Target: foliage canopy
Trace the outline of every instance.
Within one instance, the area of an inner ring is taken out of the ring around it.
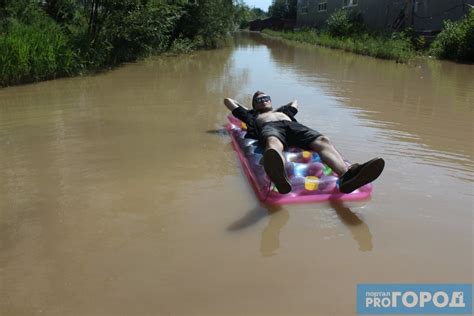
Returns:
[[[169,51],[186,51],[202,48],[211,48],[219,46],[237,23],[241,23],[243,10],[238,11],[238,4],[230,0],[41,0],[0,0],[0,85],[38,80],[65,75],[71,75],[87,69],[98,69],[137,59],[148,54]]]

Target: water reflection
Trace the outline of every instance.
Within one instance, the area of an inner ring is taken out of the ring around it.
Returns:
[[[261,238],[260,251],[263,257],[267,257],[275,255],[277,250],[280,248],[280,234],[282,229],[289,220],[289,213],[287,209],[283,209],[278,207],[273,207],[268,209],[269,220],[267,225],[263,231]]]
[[[264,218],[268,217],[268,223],[262,233],[261,238],[260,251],[263,257],[273,256],[280,247],[280,232],[284,225],[288,222],[289,216],[288,210],[283,208],[280,206],[270,206],[262,204],[245,213],[243,217],[229,225],[227,229],[230,231],[237,231],[246,228],[255,224]]]
[[[289,217],[289,213],[287,209],[285,209],[280,206],[272,206],[261,204],[243,214],[245,215],[228,226],[227,230],[232,231],[236,231],[247,228],[255,224],[264,218],[269,218],[268,223],[262,233],[260,251],[263,257],[273,256],[280,246],[279,238],[281,230],[288,221]]]
[[[228,231],[237,231],[248,228],[256,224],[263,219],[268,217],[268,222],[261,234],[260,252],[263,257],[273,256],[280,247],[280,234],[282,229],[288,222],[290,216],[288,209],[281,206],[271,206],[263,204],[259,205],[245,213],[242,217],[231,224],[227,228]],[[360,251],[365,252],[373,250],[372,235],[367,224],[344,202],[335,200],[330,200],[329,204],[339,220],[331,224],[337,226],[342,223],[350,232],[353,238],[356,242]],[[312,211],[316,211],[312,207]]]
[[[227,230],[232,231],[237,231],[246,228],[255,224],[259,221],[269,215],[269,208],[262,205],[259,205],[245,213],[242,217],[231,224],[227,227]]]
[[[357,243],[359,247],[359,250],[364,252],[373,250],[372,235],[369,229],[367,224],[361,220],[359,216],[355,213],[344,203],[340,201],[330,200],[330,205],[335,211],[337,215],[343,224],[348,228],[351,233],[353,238]]]

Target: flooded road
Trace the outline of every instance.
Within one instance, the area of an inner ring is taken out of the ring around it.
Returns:
[[[474,66],[435,61],[410,66],[307,45],[290,45],[253,34],[236,34],[234,46],[219,50],[197,52],[188,56],[155,57],[101,74],[0,89],[0,314],[9,315],[355,315],[357,283],[473,283],[474,148],[473,143]],[[271,208],[259,203],[241,168],[227,136],[221,131],[228,112],[222,103],[223,97],[233,97],[246,105],[257,88],[271,95],[275,105],[299,99],[299,120],[329,136],[346,158],[357,163],[378,156],[386,158],[386,169],[375,185],[371,200],[354,203],[317,203]]]

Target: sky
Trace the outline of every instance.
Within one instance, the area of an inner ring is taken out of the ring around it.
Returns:
[[[268,7],[271,5],[272,1],[273,0],[244,0],[244,1],[248,6],[252,7],[256,7],[261,9],[265,11],[268,11]]]

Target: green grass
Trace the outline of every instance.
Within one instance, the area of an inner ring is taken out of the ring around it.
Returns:
[[[410,40],[401,34],[397,37],[391,38],[385,38],[381,36],[377,36],[366,33],[353,35],[345,37],[337,37],[332,35],[327,32],[319,31],[311,29],[306,30],[281,32],[269,30],[264,30],[263,33],[273,36],[279,37],[288,40],[317,45],[331,48],[340,49],[358,54],[370,56],[378,58],[394,60],[405,63],[416,56],[416,51]]]
[[[186,53],[199,49],[216,48],[227,38],[229,30],[233,29],[235,5],[227,0],[171,1],[142,0],[86,1],[48,1],[44,3],[56,3],[56,5],[40,5],[38,0],[10,0],[0,5],[0,86],[12,85],[96,71],[146,57],[152,54],[173,53]]]
[[[441,59],[451,59],[466,62],[474,62],[474,9],[471,9],[468,15],[467,15],[462,19],[456,22],[445,21],[443,30],[437,37],[430,47],[429,53]]]
[[[76,72],[75,61],[75,56],[72,49],[62,31],[53,21],[32,25],[27,25],[14,21],[8,26],[8,31],[0,35],[0,85],[14,84],[22,82],[29,82],[39,80],[47,79],[70,74]]]

